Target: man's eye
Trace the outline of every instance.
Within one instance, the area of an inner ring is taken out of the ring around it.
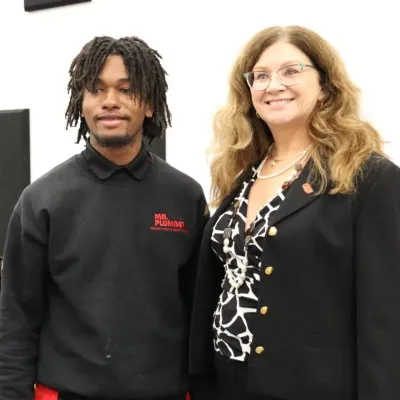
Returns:
[[[95,87],[93,93],[101,93],[99,92],[103,91],[103,89],[98,87],[96,89]]]
[[[132,90],[129,88],[123,88],[122,87],[121,92],[125,94],[130,94],[128,95],[132,94]]]

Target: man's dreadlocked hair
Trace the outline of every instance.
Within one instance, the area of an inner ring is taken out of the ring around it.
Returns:
[[[67,127],[75,127],[80,120],[77,140],[78,144],[82,138],[87,139],[88,127],[85,119],[81,117],[83,96],[85,88],[90,91],[94,91],[97,79],[108,57],[112,55],[118,55],[122,57],[128,72],[133,93],[140,102],[149,105],[154,109],[152,118],[145,118],[143,135],[148,138],[150,143],[154,138],[163,136],[168,126],[171,126],[171,116],[166,99],[166,94],[168,87],[166,80],[166,73],[160,63],[161,56],[156,50],[152,49],[142,40],[136,37],[127,37],[116,39],[104,35],[104,37],[96,37],[85,45],[73,61],[69,69],[70,79],[68,86],[68,93],[70,93],[70,100],[65,114],[67,121]]]

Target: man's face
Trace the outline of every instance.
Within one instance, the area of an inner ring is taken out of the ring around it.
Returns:
[[[117,148],[126,146],[136,140],[141,140],[144,118],[152,116],[152,109],[147,105],[139,106],[139,101],[132,96],[132,89],[129,82],[127,69],[121,56],[115,55],[109,56],[99,76],[93,92],[84,91],[82,107],[82,117],[86,120],[91,136],[92,144],[102,147],[112,147]]]

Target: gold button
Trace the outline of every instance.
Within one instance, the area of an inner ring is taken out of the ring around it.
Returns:
[[[260,314],[265,315],[268,313],[268,308],[267,306],[263,306],[260,310]]]
[[[270,236],[275,236],[277,233],[277,228],[273,226],[269,229],[268,234]]]
[[[255,352],[260,355],[261,354],[264,352],[264,347],[260,346],[258,346],[257,348],[256,346]]]
[[[273,267],[271,266],[269,266],[265,268],[265,274],[267,275],[271,275],[273,271]]]

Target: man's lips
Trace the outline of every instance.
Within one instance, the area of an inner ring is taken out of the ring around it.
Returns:
[[[127,118],[123,116],[119,115],[113,115],[109,114],[111,115],[103,115],[98,117],[97,120],[101,122],[101,124],[107,128],[114,128],[120,126],[123,121],[127,120]]]
[[[105,114],[97,117],[97,119],[102,121],[115,120],[125,120],[128,118],[122,115],[110,114]]]

